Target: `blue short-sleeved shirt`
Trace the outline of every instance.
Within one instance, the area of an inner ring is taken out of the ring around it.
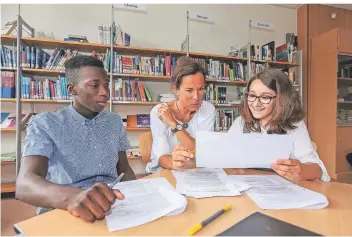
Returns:
[[[45,112],[34,116],[28,125],[25,141],[23,157],[34,155],[44,156],[48,158],[48,171],[46,179],[51,182],[58,184],[67,185],[83,188],[89,187],[98,182],[112,183],[117,178],[117,171],[116,167],[118,160],[118,152],[128,150],[130,146],[121,118],[118,114],[103,110],[97,116],[91,120],[87,119],[77,112],[74,107],[71,105],[55,112]]]

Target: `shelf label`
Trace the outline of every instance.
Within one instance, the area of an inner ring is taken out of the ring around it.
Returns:
[[[257,28],[270,30],[274,30],[274,25],[272,23],[256,20],[251,20],[251,27],[253,28]]]
[[[114,8],[125,9],[139,11],[147,12],[147,5],[145,4],[113,4],[113,6]]]
[[[210,23],[214,23],[214,19],[211,17],[204,14],[197,13],[189,11],[189,19],[200,21],[202,21]]]

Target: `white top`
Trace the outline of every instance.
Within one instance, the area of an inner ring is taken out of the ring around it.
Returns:
[[[172,133],[171,128],[158,118],[158,110],[161,105],[157,104],[152,110],[150,114],[150,123],[153,141],[152,145],[151,158],[151,162],[148,163],[146,167],[146,173],[152,173],[160,171],[163,168],[158,166],[159,158],[163,155],[171,155],[172,152],[175,146],[180,143],[176,135]],[[213,131],[214,129],[215,115],[216,113],[214,105],[206,101],[203,101],[201,106],[188,123],[186,130],[191,137],[196,138],[196,131]],[[183,124],[180,120],[178,123]]]
[[[307,162],[315,163],[319,165],[323,173],[321,180],[324,181],[330,181],[330,178],[325,167],[323,163],[320,159],[317,153],[313,147],[307,128],[303,120],[294,125],[298,128],[291,130],[287,131],[287,135],[293,136],[294,145],[293,145],[290,157],[291,158],[299,160],[302,163],[309,163]],[[236,118],[228,132],[233,132],[243,134],[244,121],[241,116]],[[266,133],[266,130],[262,128],[262,134]]]

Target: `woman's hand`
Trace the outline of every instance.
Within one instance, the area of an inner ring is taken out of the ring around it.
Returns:
[[[296,159],[280,159],[271,165],[272,169],[281,176],[290,180],[294,182],[302,180],[306,180],[304,177],[303,167],[305,166],[298,160]]]
[[[173,115],[171,108],[165,105],[161,105],[158,110],[158,116],[160,120],[161,120],[169,126],[173,128],[175,128],[177,124],[177,123]]]
[[[190,159],[194,159],[194,152],[187,150],[183,145],[179,144],[177,144],[174,148],[173,152],[172,153],[172,160],[173,168],[176,170],[184,170],[186,167],[188,163],[189,160],[190,162]]]

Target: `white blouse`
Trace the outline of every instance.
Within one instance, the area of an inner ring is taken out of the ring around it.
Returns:
[[[320,159],[317,153],[313,147],[311,141],[307,128],[303,120],[294,125],[298,128],[293,130],[289,130],[287,134],[293,137],[294,142],[291,153],[290,158],[296,159],[303,163],[315,163],[319,165],[323,173],[321,180],[324,181],[330,181],[330,178],[325,167],[323,163]],[[241,116],[236,118],[228,132],[233,132],[243,134],[244,121]],[[262,128],[262,134],[266,134],[266,130]]]
[[[160,120],[158,116],[158,110],[161,104],[157,104],[152,110],[150,114],[150,123],[153,141],[152,145],[151,156],[151,162],[148,163],[146,167],[146,173],[152,173],[160,171],[163,168],[158,166],[159,158],[163,155],[171,155],[172,152],[175,146],[180,143],[176,135],[172,132],[170,127]],[[185,130],[194,138],[196,138],[196,131],[213,131],[214,129],[215,115],[216,113],[214,105],[206,101],[203,101],[201,106],[189,122],[188,126]],[[184,124],[180,121],[176,121],[180,124]]]

